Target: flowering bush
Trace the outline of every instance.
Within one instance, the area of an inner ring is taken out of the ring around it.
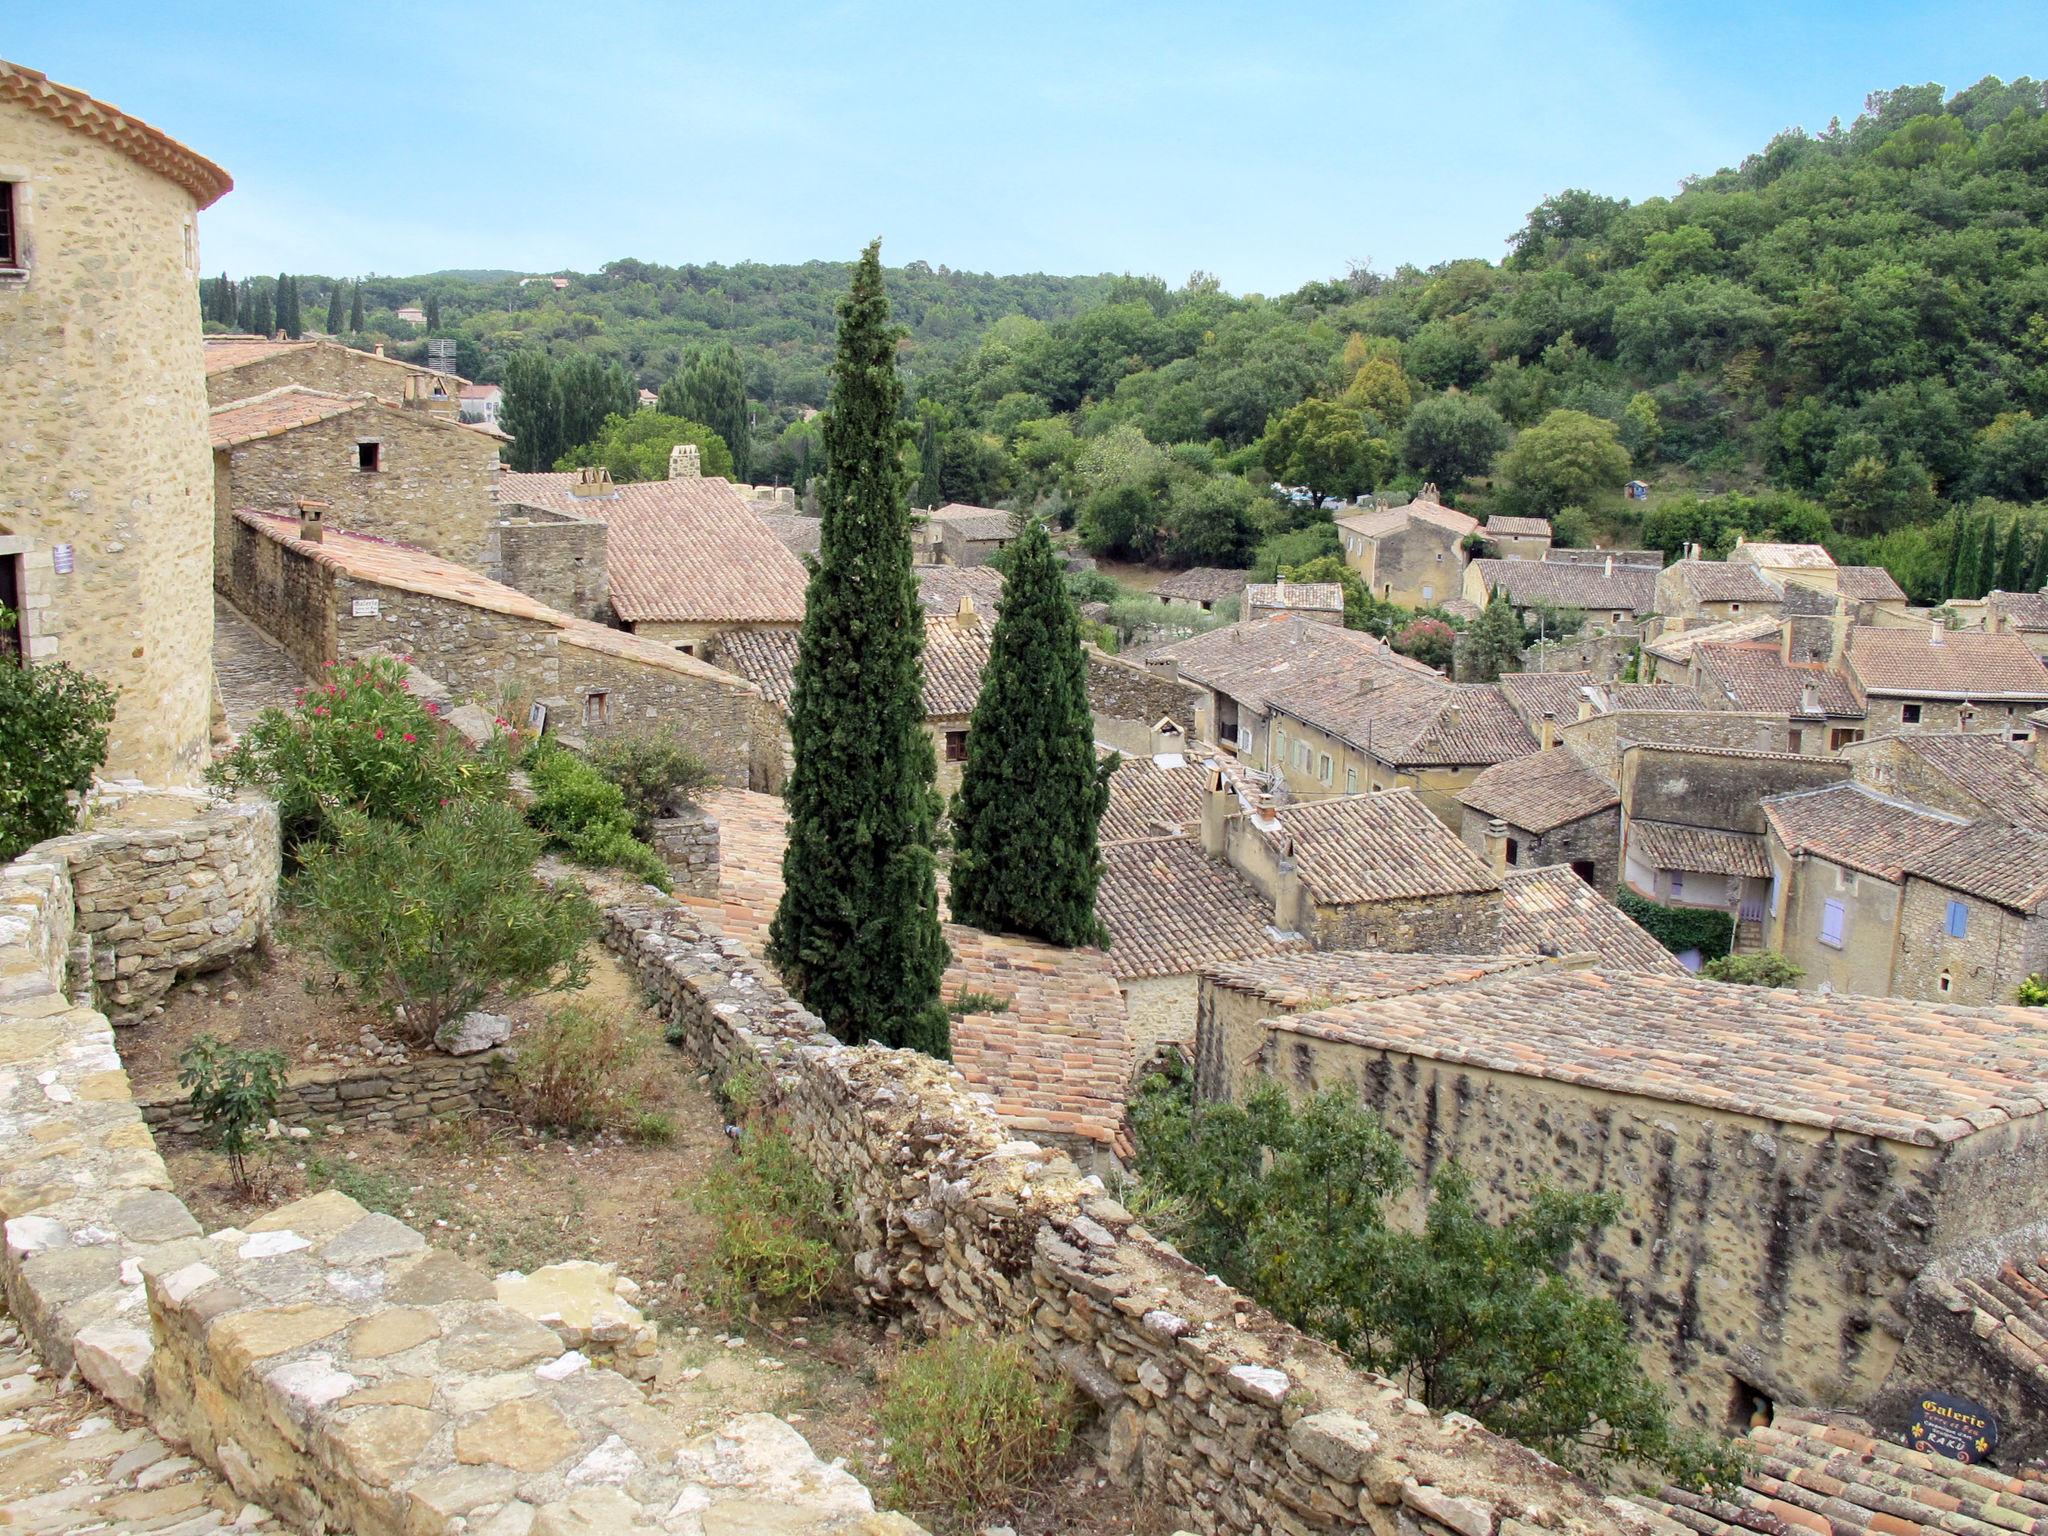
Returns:
[[[1453,658],[1456,633],[1448,623],[1435,618],[1419,617],[1412,620],[1396,632],[1390,642],[1393,649],[1411,658],[1441,669],[1449,667]]]
[[[321,681],[300,690],[292,709],[268,709],[213,770],[214,781],[226,788],[254,787],[277,801],[287,842],[292,846],[329,836],[337,815],[351,811],[414,825],[444,804],[465,797],[499,798],[505,790],[504,764],[473,752],[440,729],[429,707],[410,694],[402,660],[377,657],[330,666]]]

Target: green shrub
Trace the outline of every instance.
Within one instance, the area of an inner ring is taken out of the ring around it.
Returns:
[[[635,837],[633,819],[621,789],[584,758],[545,737],[531,746],[523,759],[537,799],[527,813],[551,847],[564,851],[577,862],[595,868],[620,868],[663,891],[670,889],[667,869],[655,851]]]
[[[78,813],[74,797],[85,794],[105,757],[117,698],[113,688],[63,663],[21,667],[8,655],[0,654],[0,862],[8,861],[33,844],[73,830]],[[0,631],[11,627],[12,613],[0,607]]]
[[[2039,973],[2028,975],[2018,986],[2015,999],[2016,1005],[2031,1007],[2048,1006],[2048,982]]]
[[[283,1085],[284,1057],[274,1050],[242,1050],[226,1046],[211,1034],[201,1034],[181,1053],[179,1084],[188,1091],[188,1104],[226,1155],[238,1189],[249,1189],[245,1157],[256,1139],[255,1132],[272,1118]]]
[[[1722,982],[1774,987],[1792,987],[1804,974],[1803,969],[1776,952],[1766,951],[1748,955],[1727,955],[1705,962],[1700,973],[1707,978]]]
[[[664,1111],[644,1110],[634,1115],[627,1129],[627,1133],[633,1140],[641,1143],[666,1145],[675,1139],[676,1129],[674,1118]]]
[[[748,1300],[792,1306],[806,1305],[829,1289],[841,1268],[831,1191],[774,1115],[758,1108],[747,1115],[734,1155],[718,1164],[692,1195],[693,1208],[712,1219],[717,1234],[709,1257],[713,1293],[729,1305]]]
[[[990,1340],[965,1329],[955,1329],[905,1352],[888,1378],[877,1414],[896,1467],[900,1495],[914,1507],[948,1509],[960,1518],[1004,1508],[1067,1449],[1076,1405],[1065,1382],[1046,1384],[1034,1371],[1023,1341],[1013,1338]]]
[[[501,802],[470,800],[436,809],[417,828],[347,812],[336,819],[332,843],[309,845],[291,888],[313,942],[360,991],[403,1022],[405,1033],[417,1042],[429,1041],[442,1024],[477,1007],[491,994],[509,998],[582,983],[588,971],[580,952],[596,930],[596,913],[580,890],[545,887],[532,873],[540,841],[515,810]]]
[[[1705,909],[1667,907],[1623,889],[1615,897],[1616,906],[1675,955],[1696,949],[1704,963],[1719,959],[1731,953],[1736,921],[1732,913]]]
[[[377,656],[330,667],[323,682],[300,690],[292,709],[267,709],[211,772],[213,781],[227,788],[253,787],[277,801],[288,847],[331,836],[338,818],[351,813],[417,825],[444,804],[463,798],[494,798],[504,793],[505,765],[496,755],[472,753],[458,738],[442,730],[429,707],[410,694],[403,661]]]
[[[664,815],[671,805],[716,781],[704,761],[670,736],[647,733],[626,733],[606,738],[592,749],[588,758],[596,770],[620,790],[631,821],[631,835],[644,842],[651,838],[653,821]]]
[[[558,1008],[521,1038],[513,1073],[519,1100],[534,1124],[574,1133],[588,1133],[616,1124],[638,1123],[641,1075],[638,1069],[647,1042],[618,1012],[592,1010],[572,1005]]]

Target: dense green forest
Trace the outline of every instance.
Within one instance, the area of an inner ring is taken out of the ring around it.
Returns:
[[[1428,480],[1466,510],[1550,514],[1563,538],[1727,545],[1738,532],[1825,539],[1841,558],[1885,563],[1923,601],[1982,590],[1978,577],[2041,566],[2048,494],[2048,115],[2039,81],[1987,79],[1952,96],[1933,84],[1875,93],[1852,125],[1784,132],[1738,166],[1690,179],[1677,195],[1633,204],[1577,189],[1545,199],[1510,240],[1505,258],[1351,274],[1279,297],[1231,296],[1201,273],[1177,288],[1155,278],[989,278],[914,266],[889,273],[891,307],[902,322],[919,497],[1021,506],[1052,515],[1100,554],[1169,563],[1296,564],[1335,549],[1325,498],[1409,493]],[[658,388],[701,341],[733,342],[755,407],[755,474],[797,478],[823,466],[778,441],[801,407],[821,404],[840,265],[665,268],[626,260],[556,291],[544,280],[364,279],[368,327],[404,341],[390,306],[437,299],[439,329],[457,338],[465,368],[490,379],[518,348],[593,354]],[[331,285],[300,277],[295,298],[313,324]],[[1623,498],[1628,478],[1650,483],[1647,502]],[[1313,493],[1275,497],[1270,481]]]

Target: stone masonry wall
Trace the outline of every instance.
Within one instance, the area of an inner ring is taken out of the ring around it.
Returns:
[[[1633,742],[1712,747],[1745,752],[1782,751],[1786,742],[1784,717],[1697,709],[1691,711],[1614,711],[1581,721],[1559,721],[1558,740],[1591,769],[1611,779],[1619,776],[1621,751]]]
[[[1339,906],[1316,906],[1303,929],[1318,949],[1367,949],[1399,953],[1479,954],[1497,951],[1503,914],[1501,894],[1497,890]]]
[[[721,859],[718,822],[707,812],[693,805],[686,813],[655,820],[652,830],[652,844],[667,866],[676,892],[686,896],[717,897]]]
[[[208,404],[219,406],[292,384],[339,394],[373,394],[395,405],[404,403],[408,379],[416,376],[430,382],[433,376],[418,367],[338,344],[321,342],[308,347],[293,348],[207,375]]]
[[[176,979],[215,967],[254,944],[270,930],[280,871],[279,825],[275,806],[260,800],[219,801],[202,792],[115,787],[96,793],[89,809],[88,830],[39,845],[45,856],[65,860],[75,896],[77,930],[91,941],[93,981],[117,1022],[131,1020],[170,988]]]
[[[572,518],[538,509],[520,508],[494,522],[491,531],[492,548],[485,568],[492,578],[573,616],[602,622],[609,613],[607,526],[601,521]]]
[[[684,909],[662,899],[638,899],[607,907],[608,942],[627,961],[685,1046],[719,1074],[763,1071],[793,1133],[827,1182],[846,1192],[853,1263],[864,1302],[930,1326],[956,1322],[1027,1337],[1043,1367],[1071,1378],[1106,1422],[1105,1467],[1200,1533],[1368,1532],[1383,1536],[1529,1536],[1540,1530],[1587,1536],[1674,1530],[1668,1523],[1566,1478],[1552,1465],[1457,1415],[1438,1420],[1389,1382],[1352,1371],[1337,1353],[1287,1328],[1138,1229],[1127,1212],[1058,1153],[1011,1138],[949,1067],[913,1053],[836,1044],[733,940],[702,936]]]
[[[1092,713],[1101,718],[1133,722],[1146,730],[1165,717],[1173,720],[1186,732],[1194,731],[1199,690],[1190,684],[1102,652],[1091,646],[1087,650],[1089,700]]]
[[[330,567],[303,557],[240,520],[229,517],[222,526],[227,543],[220,548],[216,583],[219,591],[282,648],[304,674],[315,674],[336,655],[334,586],[336,578]]]
[[[506,1101],[496,1084],[507,1054],[496,1050],[460,1058],[427,1055],[404,1064],[353,1068],[320,1068],[291,1073],[279,1098],[274,1118],[288,1126],[389,1128],[432,1117],[473,1114],[487,1108],[504,1108]],[[165,1136],[199,1137],[205,1128],[190,1111],[185,1093],[174,1091],[136,1100],[139,1112],[159,1140]]]

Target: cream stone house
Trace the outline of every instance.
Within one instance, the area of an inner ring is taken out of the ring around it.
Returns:
[[[465,380],[386,356],[381,343],[367,352],[326,337],[304,337],[298,340],[264,336],[218,335],[204,338],[208,401],[217,407],[290,385],[345,395],[371,394],[388,402],[495,427],[496,386],[471,386]],[[488,419],[469,417],[462,409],[471,389],[490,390],[493,407]]]
[[[0,599],[19,614],[13,638],[29,663],[70,662],[119,690],[106,771],[167,784],[196,782],[208,749],[211,693],[211,520],[204,369],[198,315],[198,215],[232,188],[227,172],[151,126],[29,68],[0,61],[0,359]]]
[[[1373,596],[1410,607],[1440,604],[1459,596],[1467,562],[1463,541],[1481,527],[1476,519],[1436,502],[1434,486],[1425,486],[1420,497],[1402,507],[1365,512],[1337,519],[1336,524],[1346,562],[1358,572]]]

